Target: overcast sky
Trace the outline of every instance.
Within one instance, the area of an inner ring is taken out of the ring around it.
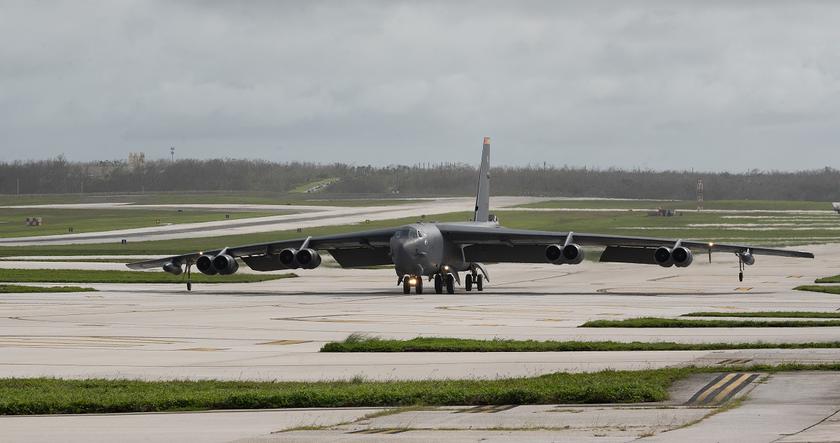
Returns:
[[[176,157],[225,157],[383,164],[450,161],[478,163],[482,136],[493,137],[493,164],[543,164],[630,168],[728,170],[840,167],[840,2],[627,2],[503,2],[219,1],[79,1],[61,2],[0,0],[0,161],[49,158],[63,153],[71,160],[126,158],[128,152],[139,151],[153,158],[168,157],[169,146],[176,146]]]

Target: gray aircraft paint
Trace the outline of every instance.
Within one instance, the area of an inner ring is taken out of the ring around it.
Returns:
[[[683,240],[562,232],[522,230],[503,228],[489,212],[490,172],[489,155],[489,139],[485,137],[478,177],[474,217],[472,221],[459,223],[417,223],[398,227],[226,248],[219,250],[188,254],[128,264],[130,269],[164,268],[166,272],[179,273],[184,265],[188,270],[202,254],[212,259],[221,254],[230,255],[229,259],[220,262],[231,262],[230,258],[239,257],[253,270],[268,271],[301,267],[296,260],[286,265],[279,259],[281,252],[296,254],[299,249],[308,248],[328,252],[345,268],[393,264],[399,281],[403,283],[405,277],[430,277],[452,274],[455,281],[460,283],[460,272],[467,272],[475,278],[479,273],[486,277],[486,270],[480,261],[495,263],[505,262],[571,264],[579,263],[583,258],[580,246],[606,246],[600,260],[645,264],[657,264],[668,267],[675,265],[671,252],[680,247],[687,249],[688,260],[675,266],[687,266],[691,264],[692,252],[728,252],[737,255],[740,269],[755,262],[754,255],[771,255],[804,258],[814,258],[812,253],[779,249]],[[568,246],[576,252],[573,258],[559,257],[549,260],[547,252],[549,245],[555,250]],[[663,249],[667,249],[667,262],[657,262],[655,258]],[[219,270],[220,274],[232,273]]]

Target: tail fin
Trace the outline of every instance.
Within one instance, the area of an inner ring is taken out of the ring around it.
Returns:
[[[479,222],[487,222],[490,216],[489,209],[490,179],[490,137],[484,137],[481,163],[479,171],[474,217],[474,221]]]

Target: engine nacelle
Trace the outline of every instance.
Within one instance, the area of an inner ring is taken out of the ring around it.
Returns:
[[[205,255],[201,255],[196,261],[196,268],[202,273],[206,275],[216,275],[219,271],[214,267],[213,262],[214,256]]]
[[[550,245],[546,247],[545,254],[547,261],[554,264],[562,264],[562,247],[558,245]]]
[[[745,251],[737,254],[742,262],[746,265],[751,266],[755,263],[755,258],[753,254],[747,251]]]
[[[172,262],[168,262],[163,265],[163,270],[168,273],[175,275],[179,275],[183,273],[183,270],[180,264],[176,264]]]
[[[671,255],[674,265],[678,267],[687,267],[692,264],[693,260],[693,253],[687,248],[681,246],[676,248],[671,251]]]
[[[318,267],[321,263],[321,258],[317,251],[308,248],[299,250],[295,255],[295,259],[294,260],[299,267],[305,269],[313,269]]]
[[[666,247],[659,247],[654,253],[654,259],[656,263],[663,267],[670,267],[674,265],[673,255],[671,249]]]
[[[571,264],[579,264],[583,261],[584,257],[584,252],[581,247],[575,244],[569,244],[563,247],[562,252],[564,263]]]
[[[212,259],[212,264],[214,269],[221,275],[228,275],[233,274],[239,269],[239,265],[236,259],[230,255],[226,254],[221,254]]]
[[[546,258],[550,263],[557,264],[578,264],[583,261],[585,254],[581,247],[575,244],[569,244],[564,246],[556,245],[550,245],[546,247],[545,254]]]
[[[283,249],[278,255],[280,263],[289,269],[294,269],[299,267],[296,261],[296,255],[298,251],[292,248]]]

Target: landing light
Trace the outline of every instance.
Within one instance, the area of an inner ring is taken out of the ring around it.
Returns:
[[[715,244],[712,242],[711,242],[707,245],[711,248],[714,247]]]
[[[416,278],[412,278],[410,279],[409,280],[409,284],[413,286],[414,285],[416,285],[417,281],[417,279]]]
[[[450,267],[449,269],[449,266],[443,266],[443,270],[445,271],[449,271]]]

